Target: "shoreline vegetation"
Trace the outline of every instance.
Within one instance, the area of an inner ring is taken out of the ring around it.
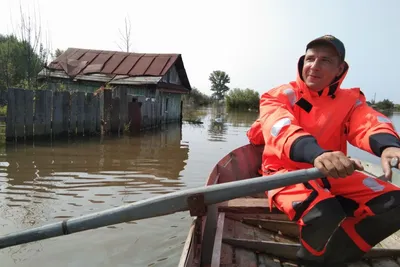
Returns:
[[[248,88],[244,89],[236,88],[231,89],[226,85],[230,83],[230,78],[228,74],[223,71],[217,70],[210,73],[209,80],[211,83],[211,95],[208,95],[202,92],[194,86],[192,91],[188,94],[183,96],[184,111],[187,116],[187,121],[194,123],[199,120],[193,117],[196,112],[190,111],[188,110],[195,110],[199,107],[203,107],[213,105],[217,105],[225,108],[227,110],[259,112],[259,108],[260,94],[256,90]],[[375,101],[375,97],[371,100],[367,101],[367,104],[376,110],[381,112],[387,116],[400,113],[400,104],[396,104],[389,99],[385,99],[381,101]]]

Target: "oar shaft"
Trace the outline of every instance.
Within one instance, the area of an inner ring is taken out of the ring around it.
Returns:
[[[203,194],[205,205],[215,204],[235,198],[242,197],[293,184],[306,182],[323,176],[317,168],[311,168],[302,170],[254,178],[204,187],[185,190],[163,195],[95,213],[90,214],[79,217],[68,219],[64,221],[50,224],[7,235],[0,238],[0,248],[8,247],[54,237],[102,227],[120,223],[160,216],[182,211],[189,210],[188,198],[194,195]]]

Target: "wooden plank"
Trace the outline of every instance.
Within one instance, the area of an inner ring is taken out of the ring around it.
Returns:
[[[374,259],[370,261],[371,266],[374,267],[399,267],[399,265],[395,260],[389,259]]]
[[[63,109],[62,104],[63,106],[63,100],[62,98],[63,96],[60,91],[55,91],[53,94],[53,98],[52,119],[52,133],[53,137],[58,137],[62,133],[63,121]]]
[[[218,220],[218,210],[216,205],[209,205],[207,211],[207,215],[208,216],[204,217],[205,221],[202,241],[201,248],[201,264],[206,266],[207,265],[211,264],[213,255],[215,236],[216,238],[216,232]]]
[[[234,238],[247,238],[248,240],[261,241],[265,240],[273,242],[274,238],[274,234],[271,232],[251,226],[235,221],[235,229]],[[246,248],[241,248],[235,247],[235,258],[241,258],[244,263],[248,264],[249,258],[252,263],[253,256],[250,253],[254,254],[256,258],[256,264],[269,263],[274,262],[279,263],[280,261],[277,257],[274,258],[266,255],[260,256],[259,252],[255,253],[256,251],[247,250]],[[224,238],[230,238],[228,237],[224,235]]]
[[[296,254],[301,245],[297,243],[285,243],[266,241],[260,241],[249,238],[238,237],[232,238],[226,238],[224,237],[222,241],[233,246],[234,246],[256,251],[263,252],[270,254],[275,255],[280,258],[284,258],[290,260],[296,260],[297,257]],[[374,248],[366,253],[363,258],[368,259],[372,261],[378,262],[377,260],[387,262],[385,258],[392,257],[396,257],[400,256],[400,250],[396,249],[386,249]]]
[[[283,234],[288,236],[297,238],[299,235],[299,227],[295,222],[289,221],[270,220],[264,219],[257,219],[245,218],[244,217],[243,222],[244,223],[258,227],[271,231]]]
[[[85,112],[85,93],[83,92],[78,92],[76,93],[77,101],[77,135],[81,136],[84,134],[84,130]]]
[[[282,266],[279,260],[274,260],[266,255],[264,254],[258,254],[258,267],[282,267]]]
[[[157,103],[155,102],[151,102],[152,108],[152,123],[153,127],[157,128],[155,127],[159,126],[157,124]]]
[[[48,90],[35,90],[35,105],[34,110],[35,108],[34,129],[34,136],[40,138],[47,138],[51,135],[52,104],[51,106],[52,100],[52,91]]]
[[[391,235],[385,239],[380,242],[380,245],[384,248],[393,248],[400,249],[400,237],[399,235],[400,231],[397,231],[397,232]]]
[[[197,223],[200,219],[195,218],[192,222],[191,226],[190,226],[186,240],[183,247],[180,259],[178,265],[178,267],[188,267],[189,265],[192,261],[194,257],[195,249],[195,241],[196,232],[195,234],[196,229],[196,225]]]
[[[102,96],[103,114],[102,121],[103,119],[103,130],[106,134],[110,132],[111,128],[111,120],[112,100],[112,91],[110,90],[105,89],[103,92]]]
[[[252,251],[245,248],[236,246],[234,252],[235,250],[235,256],[236,264],[239,266],[243,266],[256,267],[258,266],[258,262],[256,254]],[[254,235],[252,227],[245,227],[245,225],[239,222],[235,221],[234,237],[237,238],[249,239],[253,239]]]
[[[101,115],[100,102],[100,98],[98,94],[94,99],[95,107],[95,122],[96,120],[95,127],[95,131],[96,133],[100,133],[101,131]]]
[[[36,90],[35,93],[35,98],[34,125],[34,136],[37,137],[44,136],[46,132],[46,91],[44,90]]]
[[[90,135],[91,127],[91,122],[92,124],[91,117],[92,99],[92,94],[88,93],[87,93],[85,97],[84,108],[84,135]]]
[[[353,263],[346,265],[349,267],[370,267],[370,265],[364,262],[355,262],[357,263]]]
[[[128,115],[129,113],[128,119],[130,124],[129,128],[131,133],[139,132],[141,127],[141,112],[140,107],[138,102],[132,103],[131,101],[128,106]]]
[[[234,250],[233,246],[230,245],[222,242],[221,251],[220,265],[224,265],[233,264],[234,262],[233,256]],[[227,219],[225,213],[224,226],[223,233],[223,237],[225,237],[229,238],[234,237],[235,221],[230,219]]]
[[[71,99],[70,98],[70,92],[68,91],[64,91],[60,94],[62,94],[62,109],[63,117],[62,122],[63,120],[62,126],[61,135],[65,137],[68,136],[69,131],[70,119],[70,111],[71,108],[70,103]]]
[[[34,121],[33,123],[34,113],[33,107],[34,105],[34,91],[32,90],[25,90],[25,102],[24,106],[25,112],[25,135],[26,139],[33,139],[34,129]]]
[[[25,102],[25,90],[23,89],[15,88],[14,90],[15,104],[15,117],[14,121],[15,133],[16,140],[24,139],[25,137],[25,106],[24,108]]]
[[[141,109],[142,118],[142,122],[141,124],[143,129],[147,129],[148,127],[148,110],[147,105],[148,107],[148,102],[144,100],[142,103],[143,103]]]
[[[120,133],[120,117],[119,119],[120,111],[120,101],[118,97],[112,99],[111,119],[111,129],[110,129],[112,133]]]
[[[90,135],[95,135],[96,131],[96,127],[97,121],[96,116],[97,118],[97,106],[98,100],[97,102],[97,97],[96,97],[92,94],[91,93],[91,98],[90,115],[90,129],[89,131]]]
[[[13,88],[8,88],[7,97],[7,112],[6,131],[6,139],[7,141],[11,141],[15,140],[15,128],[14,123],[15,119],[15,99],[14,92]]]
[[[228,218],[239,221],[243,221],[245,218],[250,219],[265,219],[274,220],[289,221],[289,219],[286,214],[281,213],[265,213],[261,214],[257,213],[253,214],[249,213],[235,213],[229,212],[231,213],[225,213],[225,217]]]
[[[78,108],[77,95],[74,91],[70,96],[70,105],[69,130],[69,134],[73,136],[75,136],[77,133],[77,118]]]
[[[128,103],[127,92],[127,88],[125,87],[121,87],[120,89],[119,87],[120,93],[119,97],[120,101],[120,113],[121,127],[124,127],[128,122]]]
[[[297,267],[300,266],[294,263],[288,262],[284,262],[280,264],[282,265],[280,266],[285,267]]]
[[[245,213],[254,213],[252,214],[261,213],[281,213],[279,210],[274,207],[272,208],[272,212],[270,212],[268,201],[268,199],[260,198],[237,198],[231,200],[220,203],[218,206],[220,212]]]
[[[222,244],[223,231],[224,227],[225,213],[219,213],[218,217],[216,233],[215,234],[215,239],[213,247],[212,259],[211,263],[211,267],[219,267],[220,265],[221,260]]]
[[[45,118],[44,116],[45,121],[44,122],[45,128],[44,137],[46,138],[51,136],[52,126],[52,102],[53,92],[50,90],[45,90],[44,95],[45,100],[44,98],[45,103],[44,110]]]

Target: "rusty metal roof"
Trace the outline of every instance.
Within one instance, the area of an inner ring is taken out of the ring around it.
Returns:
[[[65,52],[58,57],[47,66],[47,70],[58,72],[63,71],[69,78],[73,78],[81,76],[87,76],[91,74],[102,74],[112,79],[117,76],[136,77],[158,77],[163,76],[169,71],[171,67],[175,65],[177,71],[183,86],[190,90],[191,88],[184,66],[181,54],[151,54],[131,53],[115,51],[94,50],[75,48],[68,48]]]

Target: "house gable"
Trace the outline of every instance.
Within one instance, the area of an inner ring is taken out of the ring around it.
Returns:
[[[179,74],[175,66],[176,65],[173,65],[166,74],[162,77],[161,82],[174,84],[178,85],[182,85],[182,83],[180,79]]]

